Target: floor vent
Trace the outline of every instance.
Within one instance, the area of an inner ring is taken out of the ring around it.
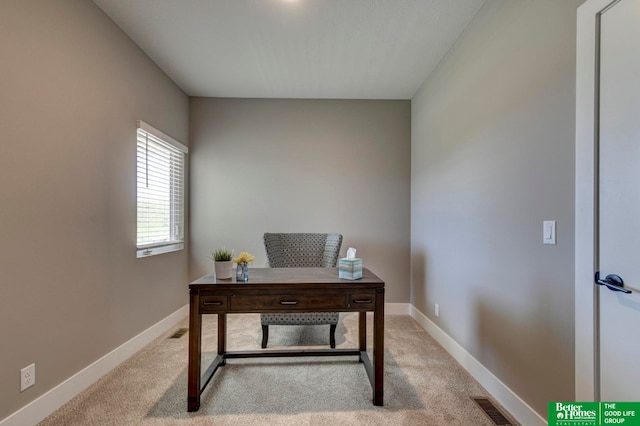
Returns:
[[[187,328],[180,328],[172,335],[168,338],[175,339],[182,337],[188,330]]]
[[[485,398],[472,398],[478,405],[496,425],[506,425],[511,426],[512,424],[494,405],[489,399]]]

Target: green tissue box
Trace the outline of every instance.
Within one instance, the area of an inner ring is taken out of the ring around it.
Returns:
[[[356,280],[362,278],[362,258],[349,259],[343,258],[339,260],[339,278],[343,279]]]

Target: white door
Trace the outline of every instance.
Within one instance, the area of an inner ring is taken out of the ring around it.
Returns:
[[[602,282],[609,274],[619,275],[624,281],[624,287],[630,294],[611,290],[601,285],[599,292],[599,343],[600,397],[601,401],[640,401],[640,0],[620,0],[600,15],[600,108],[598,203],[597,264]],[[615,277],[610,277],[609,282],[615,281]]]

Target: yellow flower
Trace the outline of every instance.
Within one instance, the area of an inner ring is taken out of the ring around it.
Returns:
[[[247,252],[244,251],[239,254],[239,256],[232,260],[236,263],[238,264],[245,263],[249,263],[256,259],[255,258],[254,256]]]

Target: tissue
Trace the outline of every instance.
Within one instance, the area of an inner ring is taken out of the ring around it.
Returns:
[[[349,260],[355,259],[356,251],[356,249],[351,247],[347,249],[346,259],[351,259]]]
[[[343,279],[356,280],[362,278],[362,259],[355,257],[356,253],[356,249],[351,247],[347,251],[345,258],[339,259],[339,278]]]

